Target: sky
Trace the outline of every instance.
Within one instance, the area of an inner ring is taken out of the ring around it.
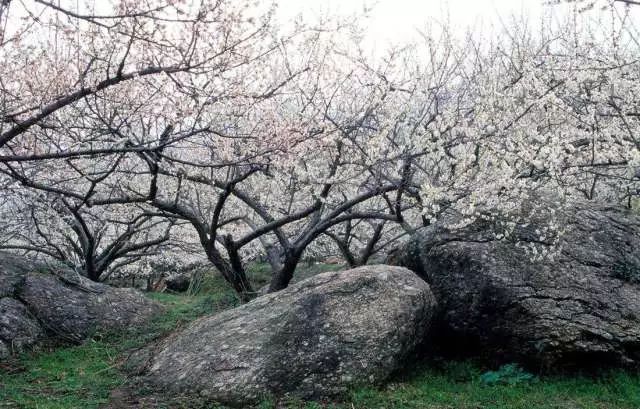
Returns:
[[[365,6],[372,6],[368,21],[367,40],[373,45],[383,47],[389,43],[398,42],[411,38],[430,19],[449,21],[452,27],[463,32],[469,27],[485,29],[492,24],[500,25],[502,21],[508,20],[512,14],[521,15],[525,13],[533,19],[538,19],[544,11],[545,7],[540,0],[353,0],[279,0],[280,6],[279,12],[286,18],[301,13],[306,17],[312,17],[319,13],[332,11],[347,15],[354,13],[362,12]]]
[[[395,43],[402,43],[415,37],[419,29],[426,26],[427,21],[435,19],[443,22],[448,21],[451,28],[463,35],[469,29],[486,33],[493,29],[501,29],[504,24],[510,26],[512,16],[521,17],[526,16],[528,21],[535,26],[542,17],[551,17],[555,20],[565,20],[574,8],[584,6],[566,3],[556,6],[545,5],[545,0],[279,0],[279,12],[283,18],[287,19],[300,14],[311,19],[319,14],[333,12],[345,15],[362,12],[365,6],[372,6],[370,16],[366,21],[367,29],[365,41],[370,47],[379,51]],[[595,9],[579,15],[588,19],[597,19],[601,25],[604,18],[611,17],[611,8],[603,11],[602,6],[608,5],[608,0],[597,0]],[[630,15],[636,27],[640,27],[640,6],[630,8]],[[623,13],[623,6],[618,6],[616,13]]]
[[[452,27],[463,33],[470,25],[476,29],[494,24],[500,24],[500,19],[508,19],[511,14],[522,15],[523,12],[536,19],[540,16],[544,8],[542,0],[274,0],[279,4],[278,13],[284,22],[300,14],[312,21],[319,15],[332,15],[336,14],[348,16],[355,14],[361,15],[365,7],[371,9],[366,19],[362,20],[367,27],[364,45],[380,52],[395,43],[405,43],[417,34],[417,30],[424,28],[427,22],[434,19],[441,21],[449,21]],[[83,5],[85,1],[69,0],[59,0],[64,7],[73,10],[78,4]],[[108,2],[101,0],[91,0],[86,3],[98,10],[107,6]],[[17,4],[27,4],[32,11],[43,8],[32,0],[20,0]],[[22,7],[14,8],[12,16],[15,22],[25,13],[18,12]],[[260,5],[270,5],[272,0],[255,0]]]
[[[553,15],[555,19],[563,20],[569,15],[575,4],[565,3],[572,0],[561,0],[562,6],[549,6],[544,4],[547,0],[275,0],[279,5],[278,14],[285,22],[300,14],[312,22],[318,15],[362,15],[365,8],[369,8],[368,18],[359,20],[366,26],[365,39],[363,45],[376,52],[383,52],[393,44],[404,44],[418,36],[418,30],[425,28],[428,22],[433,21],[448,22],[449,27],[460,34],[464,34],[470,28],[475,33],[480,32],[487,33],[493,29],[500,30],[504,25],[511,26],[511,17],[525,17],[535,28],[541,17]],[[640,6],[630,8],[636,37],[640,38]],[[596,6],[595,11],[582,14],[594,17],[609,13]],[[63,4],[68,4],[71,10],[78,0],[61,0]],[[107,4],[104,0],[94,0],[87,2],[98,6]],[[274,0],[256,0],[257,5],[268,5]],[[24,3],[34,7],[35,1],[20,0],[20,4]],[[599,6],[608,4],[609,0],[595,0]],[[18,21],[21,13],[13,11],[14,21]],[[583,5],[593,0],[583,0]]]

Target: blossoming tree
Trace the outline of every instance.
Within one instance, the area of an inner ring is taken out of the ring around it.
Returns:
[[[5,187],[4,223],[12,233],[1,240],[4,247],[38,252],[79,266],[83,273],[97,280],[125,263],[141,261],[177,243],[172,230],[179,226],[180,240],[195,245],[245,301],[256,295],[245,265],[258,254],[265,254],[273,270],[270,292],[287,287],[304,253],[328,239],[352,266],[368,262],[373,254],[419,228],[439,220],[465,224],[479,219],[498,221],[496,239],[509,240],[512,229],[550,206],[537,198],[553,194],[555,207],[568,206],[577,198],[633,205],[640,192],[640,144],[638,136],[638,46],[624,20],[615,22],[612,31],[600,32],[575,15],[573,21],[557,24],[544,20],[540,32],[518,23],[485,38],[455,35],[437,24],[423,31],[417,42],[390,50],[379,59],[362,51],[355,21],[322,20],[314,24],[278,24],[271,9],[240,1],[116,1],[80,8],[68,3],[40,1],[0,3],[0,181]],[[562,220],[550,216],[530,241],[532,258],[551,255],[562,231]]]

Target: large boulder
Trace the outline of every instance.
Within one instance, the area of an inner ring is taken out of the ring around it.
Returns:
[[[160,305],[148,299],[137,291],[130,289],[115,289],[103,284],[93,282],[59,266],[52,267],[14,255],[0,252],[0,358],[5,358],[14,353],[22,352],[44,340],[80,342],[97,330],[119,330],[139,325],[161,310]]]
[[[422,231],[390,257],[389,263],[410,267],[430,284],[439,306],[435,344],[461,350],[481,352],[488,357],[502,361],[516,360],[552,369],[569,366],[602,365],[626,365],[637,366],[640,361],[640,217],[628,209],[579,203],[566,210],[548,214],[525,224],[518,224],[510,237],[505,238],[496,232],[496,222],[479,221],[462,228],[447,228],[445,223],[436,224]],[[564,227],[564,231],[554,239],[545,229],[550,221]],[[534,259],[547,251],[551,256]]]
[[[265,396],[289,394],[306,398],[315,398],[340,394],[355,384],[377,384],[388,378],[421,339],[431,319],[434,300],[427,284],[408,269],[388,266],[367,266],[347,271],[323,273],[295,284],[280,292],[264,295],[238,308],[198,320],[185,330],[133,358],[144,380],[165,391],[196,394],[215,401],[240,406],[254,402]]]
[[[44,336],[44,332],[40,324],[28,310],[24,304],[12,298],[5,297],[0,299],[0,358],[5,358],[15,352],[19,353],[24,351],[38,342]]]
[[[72,342],[80,342],[96,330],[105,331],[132,328],[138,326],[160,311],[159,305],[147,298],[137,290],[126,288],[114,288],[100,283],[96,283],[79,276],[76,282],[68,282],[55,275],[36,273],[28,273],[17,297],[25,303],[49,333]]]
[[[5,297],[14,297],[16,292],[19,288],[24,280],[26,273],[36,271],[44,271],[46,267],[40,263],[10,253],[0,252],[0,298]]]

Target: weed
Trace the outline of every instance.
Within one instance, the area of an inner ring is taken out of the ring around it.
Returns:
[[[537,377],[532,374],[527,372],[516,364],[512,363],[501,366],[497,371],[488,371],[479,376],[482,383],[489,386],[502,384],[503,385],[513,385],[511,386],[537,381]]]

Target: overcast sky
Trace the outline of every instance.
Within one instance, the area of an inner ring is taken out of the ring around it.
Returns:
[[[366,43],[379,51],[384,49],[392,42],[402,42],[411,38],[430,20],[449,21],[451,27],[462,34],[470,27],[477,31],[490,31],[492,27],[501,28],[503,23],[509,25],[512,16],[520,17],[526,16],[534,28],[543,16],[552,16],[554,20],[563,20],[569,16],[576,5],[565,3],[560,6],[544,6],[544,0],[279,0],[281,15],[286,19],[301,13],[306,16],[312,18],[319,13],[335,12],[348,15],[362,11],[365,5],[374,7],[367,22],[368,29]],[[599,19],[598,25],[602,25],[602,18],[611,17],[611,9],[603,11],[601,7],[609,3],[605,0],[601,0],[593,11],[579,15],[588,19]],[[640,6],[631,8],[631,19],[636,22],[634,27],[640,27]],[[620,5],[618,9],[619,16],[625,13]]]
[[[368,40],[382,47],[390,41],[402,41],[416,34],[416,30],[424,26],[426,21],[431,19],[444,20],[449,20],[452,26],[463,32],[469,26],[486,28],[492,24],[500,24],[501,19],[508,19],[512,14],[520,15],[524,13],[537,20],[545,8],[540,0],[376,0],[279,0],[282,16],[289,17],[299,13],[311,17],[322,12],[333,11],[344,14],[349,14],[362,11],[365,5],[373,6],[373,10],[367,23],[369,27],[368,34]]]
[[[526,17],[533,27],[537,26],[542,16],[554,16],[554,19],[565,19],[576,3],[570,4],[565,3],[560,6],[544,6],[545,0],[276,0],[279,4],[279,14],[283,21],[289,20],[300,13],[311,21],[319,15],[329,15],[338,14],[345,15],[362,14],[365,7],[371,9],[367,19],[362,20],[367,28],[365,43],[373,50],[383,52],[391,43],[404,43],[417,35],[417,31],[425,27],[428,22],[435,21],[448,22],[450,27],[462,34],[470,28],[476,32],[481,31],[488,32],[494,27],[500,29],[504,23],[511,27],[511,17]],[[27,4],[32,11],[42,6],[32,1],[17,1],[10,18],[17,22],[24,13],[20,4]],[[630,8],[635,37],[640,38],[640,6]],[[609,10],[603,11],[597,6],[594,11],[580,15],[596,18],[611,14]],[[62,0],[62,4],[73,10],[76,5],[85,3],[74,0]],[[93,0],[86,3],[93,4],[99,9],[101,5],[106,6],[105,0]],[[260,5],[270,4],[271,0],[257,0]],[[599,6],[608,4],[608,0],[597,0]],[[595,26],[610,27],[599,21]],[[584,0],[584,4],[590,1]]]

